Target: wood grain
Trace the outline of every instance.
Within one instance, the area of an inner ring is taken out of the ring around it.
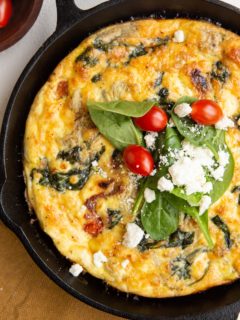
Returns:
[[[0,320],[43,320],[41,319],[53,320],[118,320],[122,319],[97,310],[75,299],[60,288],[53,282],[37,267],[15,235],[10,231],[0,221],[0,313]]]

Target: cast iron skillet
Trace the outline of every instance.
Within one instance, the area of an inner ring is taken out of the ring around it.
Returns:
[[[79,10],[74,4],[73,0],[57,0],[58,23],[56,31],[39,50],[31,60],[24,70],[15,87],[10,98],[5,115],[1,135],[0,164],[1,211],[0,215],[5,224],[17,235],[29,253],[42,270],[54,281],[72,295],[80,300],[104,311],[132,319],[179,319],[194,319],[235,320],[240,309],[240,297],[239,282],[216,288],[200,294],[180,298],[162,299],[152,299],[130,296],[107,287],[103,282],[88,275],[84,275],[77,278],[72,277],[68,271],[70,263],[58,253],[49,237],[42,232],[37,223],[31,224],[27,205],[24,198],[24,183],[22,173],[22,144],[26,119],[33,100],[37,92],[45,82],[56,65],[91,32],[101,27],[123,20],[128,20],[131,16],[138,17],[148,16],[152,14],[164,17],[186,16],[193,18],[209,18],[216,22],[220,22],[223,26],[236,32],[240,32],[240,10],[216,0],[113,0],[86,11]]]

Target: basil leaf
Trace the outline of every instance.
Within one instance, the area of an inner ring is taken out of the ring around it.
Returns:
[[[106,111],[123,115],[130,117],[140,117],[146,114],[157,102],[152,100],[153,101],[144,101],[140,102],[132,101],[125,101],[122,100],[118,101],[104,102],[88,101],[87,104],[88,109],[92,109],[97,110]]]
[[[129,117],[115,113],[99,110],[93,108],[89,108],[89,112],[92,120],[99,130],[103,136],[107,138],[112,144],[117,149],[121,150],[129,145],[134,144],[142,145],[143,139],[142,134],[139,129],[135,127],[132,121]]]
[[[159,191],[155,191],[156,199],[151,203],[144,203],[141,214],[141,221],[143,225],[145,231],[149,234],[152,239],[157,240],[162,240],[167,238],[171,234],[177,230],[179,221],[179,212],[177,208],[175,208],[165,195],[165,193],[160,193]]]

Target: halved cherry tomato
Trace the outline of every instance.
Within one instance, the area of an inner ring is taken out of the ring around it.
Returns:
[[[156,131],[154,132],[162,131],[166,127],[168,119],[166,114],[165,111],[160,108],[156,106],[154,106],[143,116],[138,118],[134,118],[134,123],[140,128],[145,131]]]
[[[219,105],[215,102],[211,100],[199,100],[195,102],[194,102],[191,107],[192,107],[191,116],[194,121],[200,124],[207,125],[211,125],[215,124],[223,117],[223,113]]]
[[[144,176],[148,176],[153,170],[154,166],[154,162],[153,158],[151,154],[148,150],[141,146],[137,145],[130,145],[124,149],[123,156],[125,163],[129,169],[131,171],[136,174],[138,174]]]
[[[6,26],[7,25],[12,14],[12,0],[0,0],[0,28],[2,28]]]

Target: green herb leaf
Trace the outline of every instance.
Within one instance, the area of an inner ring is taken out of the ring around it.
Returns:
[[[140,117],[146,114],[156,103],[156,101],[144,101],[140,102],[132,101],[124,101],[118,100],[120,101],[103,102],[89,101],[87,102],[87,106],[89,110],[94,110],[105,111],[127,116],[130,117]]]
[[[214,224],[223,232],[225,241],[227,248],[229,248],[230,249],[232,245],[232,242],[229,229],[228,227],[222,219],[217,215],[211,219]]]
[[[159,191],[155,191],[156,196],[156,200],[151,203],[144,203],[141,214],[141,221],[143,225],[145,231],[149,234],[152,239],[157,240],[162,240],[167,238],[172,233],[177,230],[179,221],[179,213],[178,209],[174,206],[172,204],[168,197],[165,197],[165,193],[160,193]]]
[[[108,226],[109,229],[111,229],[119,223],[122,217],[121,212],[120,214],[120,210],[113,210],[108,208],[107,210],[109,223]]]
[[[179,229],[172,234],[171,234],[166,244],[165,244],[162,246],[167,248],[178,247],[182,247],[182,249],[184,249],[188,246],[192,244],[194,240],[194,232],[186,232]]]
[[[135,144],[141,145],[143,141],[142,133],[139,129],[135,127],[132,121],[129,117],[116,113],[99,110],[89,107],[89,112],[92,120],[97,127],[101,134],[109,140],[115,148],[121,150],[128,146],[128,145]]]
[[[61,159],[70,162],[70,164],[73,164],[80,161],[80,152],[81,148],[78,146],[76,146],[68,150],[63,150],[58,153],[57,158],[57,159]]]

